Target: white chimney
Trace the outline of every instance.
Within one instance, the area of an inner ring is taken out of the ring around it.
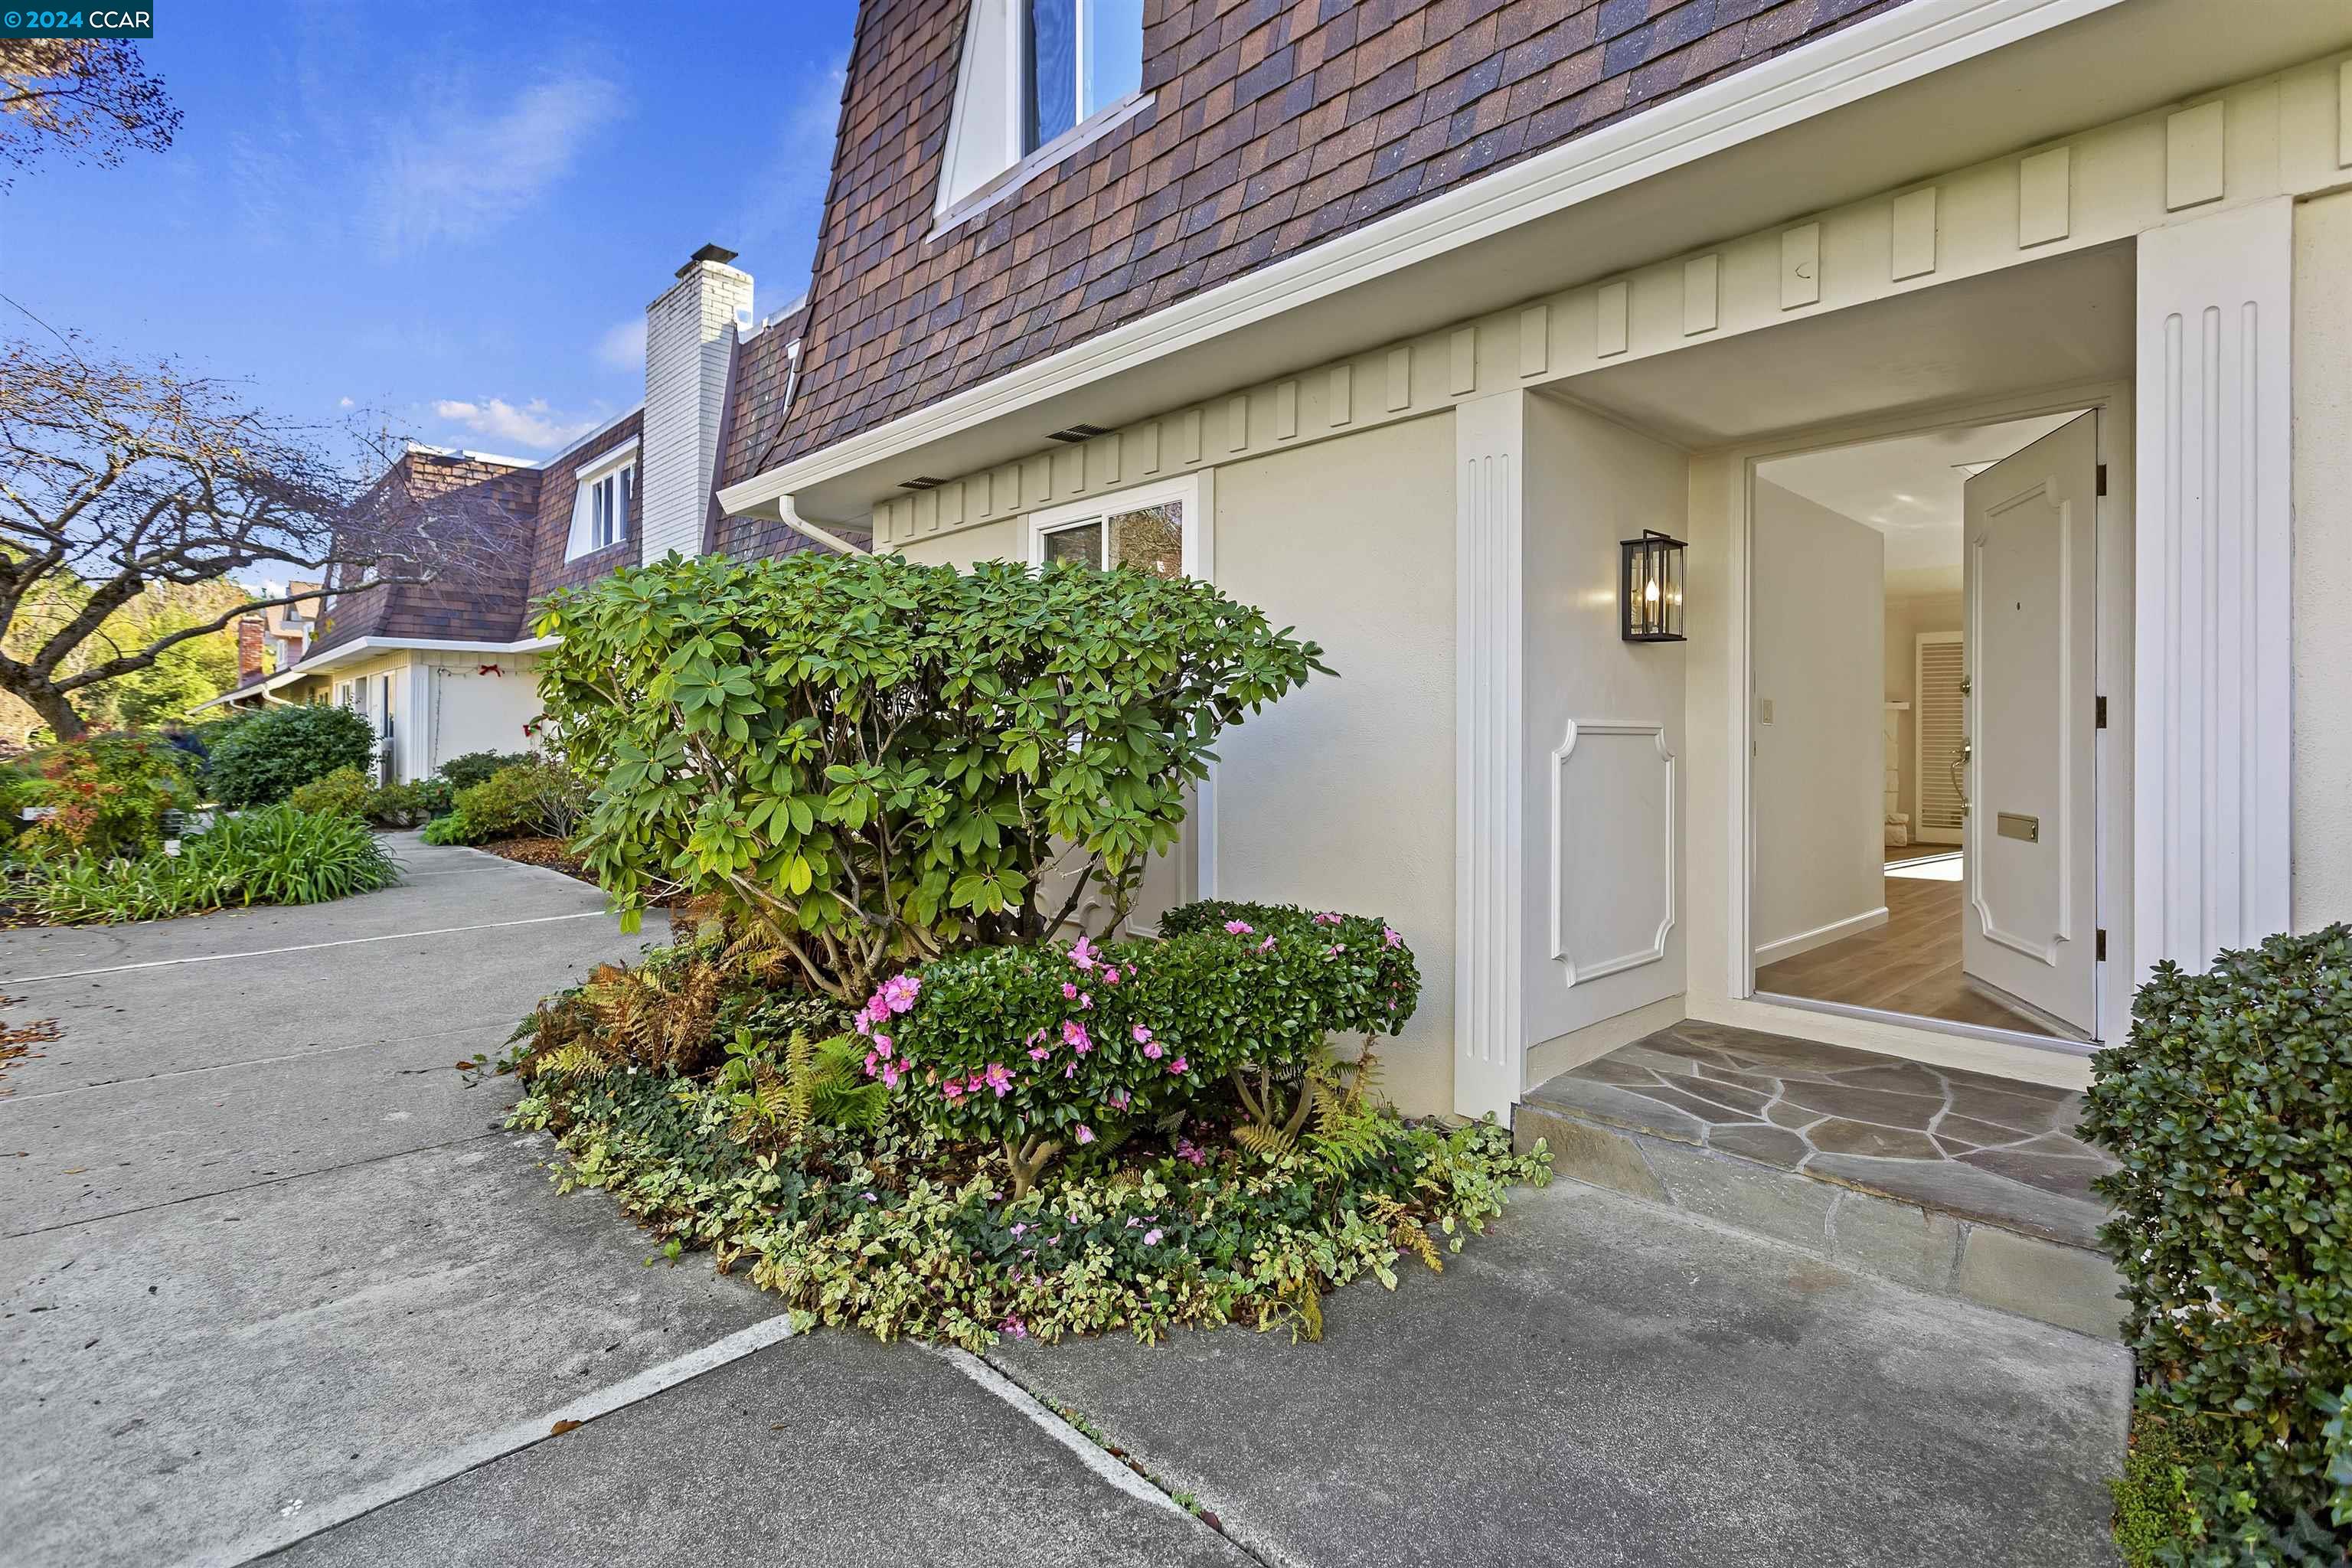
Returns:
[[[729,265],[737,253],[706,244],[677,272],[678,281],[648,307],[642,446],[643,476],[639,492],[641,561],[654,561],[673,549],[689,557],[699,553],[714,477],[730,357],[740,322],[750,321],[754,285],[751,276]]]

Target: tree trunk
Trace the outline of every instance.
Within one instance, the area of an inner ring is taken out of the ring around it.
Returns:
[[[58,742],[80,740],[88,731],[87,724],[63,694],[46,687],[31,690],[19,690],[15,693],[30,705],[47,725]]]

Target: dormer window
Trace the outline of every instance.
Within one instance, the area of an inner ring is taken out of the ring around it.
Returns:
[[[580,471],[565,559],[569,561],[620,544],[631,537],[637,508],[637,442],[633,442],[593,460]]]
[[[967,28],[951,130],[936,205],[941,214],[1015,169],[1044,167],[1108,127],[1139,96],[1142,60],[1142,0],[973,0]]]

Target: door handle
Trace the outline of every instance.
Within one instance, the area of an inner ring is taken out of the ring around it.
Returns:
[[[1965,769],[1972,754],[1971,742],[1964,738],[1959,743],[1948,765],[1955,794],[1965,811],[1969,805],[1965,779]]]

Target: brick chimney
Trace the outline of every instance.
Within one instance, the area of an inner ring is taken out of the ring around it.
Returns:
[[[715,472],[729,363],[740,327],[751,320],[754,279],[730,265],[737,253],[706,244],[677,271],[676,283],[648,307],[642,447],[643,470],[639,487],[641,560],[653,561],[673,548],[688,556],[698,553]]]
[[[258,679],[266,672],[265,644],[267,627],[265,617],[259,615],[249,615],[236,621],[238,684],[243,685]]]

